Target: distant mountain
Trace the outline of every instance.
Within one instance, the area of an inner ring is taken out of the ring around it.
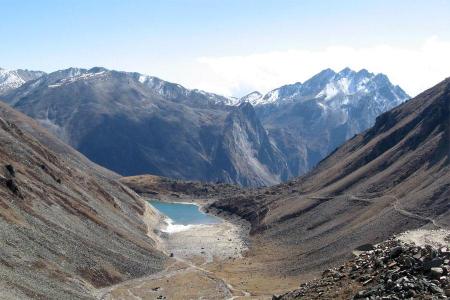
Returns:
[[[254,105],[258,116],[264,126],[269,131],[269,136],[286,157],[291,175],[300,175],[311,169],[314,165],[337,147],[354,135],[372,126],[377,116],[407,100],[409,96],[398,86],[393,86],[386,75],[370,73],[366,70],[354,71],[346,68],[337,73],[330,69],[324,70],[303,83],[298,82],[275,89],[263,96],[256,92],[241,98],[240,102],[249,102]]]
[[[19,87],[30,80],[34,80],[40,77],[46,73],[39,71],[20,70],[22,69],[14,70],[7,70],[0,68],[0,94]]]
[[[280,154],[269,140],[265,131],[250,108],[245,105],[237,106],[229,106],[235,100],[199,90],[189,90],[177,84],[167,82],[157,78],[135,73],[113,71],[102,68],[82,69],[72,68],[47,74],[16,89],[3,94],[2,98],[17,109],[32,117],[65,141],[99,164],[123,175],[134,175],[147,173],[175,178],[225,182],[256,186],[272,184],[288,179],[288,172]],[[245,156],[236,157],[238,147]]]
[[[17,109],[38,120],[41,124],[94,161],[123,175],[151,174],[182,179],[225,182],[254,186],[275,184],[306,172],[343,142],[371,126],[378,115],[398,105],[409,97],[400,87],[392,85],[387,77],[381,74],[376,75],[364,70],[356,72],[347,68],[338,73],[328,69],[321,72],[305,82],[282,86],[264,95],[254,92],[240,99],[230,98],[199,90],[190,90],[180,85],[142,74],[115,71],[98,67],[90,69],[71,68],[41,75],[38,79],[28,81],[17,88],[0,92],[0,97]]]
[[[299,82],[283,86],[273,90],[264,95],[256,91],[249,94],[241,98],[239,102],[249,102],[254,106],[261,106],[271,104],[279,105],[294,102],[316,99],[325,105],[332,107],[342,106],[348,104],[353,104],[359,100],[358,96],[373,94],[377,95],[377,102],[386,104],[388,106],[392,102],[399,104],[409,97],[399,86],[392,85],[386,75],[382,74],[373,74],[364,69],[356,72],[348,68],[346,68],[337,73],[330,69],[325,69],[302,84]]]
[[[226,97],[196,89],[191,90],[187,89],[180,85],[175,83],[171,83],[152,76],[144,75],[139,74],[139,78],[138,80],[163,97],[170,100],[175,101],[184,101],[189,100],[189,104],[194,105],[202,106],[206,103],[210,104],[227,105],[235,105],[239,104],[239,99],[228,97]]]
[[[420,95],[379,116],[371,128],[353,137],[322,161],[308,174],[285,183],[268,188],[238,193],[214,203],[211,208],[228,211],[243,217],[252,223],[252,243],[265,246],[261,264],[273,273],[280,272],[290,275],[316,275],[322,270],[338,264],[352,256],[352,250],[361,245],[381,242],[397,233],[422,227],[430,229],[442,228],[449,230],[450,224],[450,77]],[[272,245],[282,245],[271,252]]]

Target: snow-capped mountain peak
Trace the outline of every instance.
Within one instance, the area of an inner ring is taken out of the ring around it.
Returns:
[[[39,71],[20,70],[22,69],[14,70],[7,70],[0,67],[0,93],[4,93],[10,90],[17,88],[21,86],[28,81],[36,79],[40,77],[46,73]]]
[[[324,108],[329,106],[334,107],[339,107],[343,105],[349,105],[352,101],[355,105],[361,98],[370,97],[379,102],[385,102],[381,105],[392,107],[397,105],[409,98],[409,97],[400,87],[392,85],[387,76],[383,74],[374,74],[364,69],[357,72],[349,68],[345,68],[337,73],[329,68],[322,71],[303,83],[297,83],[283,86],[273,90],[261,97],[256,97],[252,93],[242,98],[241,101],[246,100],[255,106],[270,105],[280,105],[284,103],[289,103],[314,99],[319,102],[320,106]]]
[[[255,91],[252,92],[244,96],[239,99],[239,104],[246,102],[248,102],[252,104],[254,106],[258,104],[260,99],[264,96],[260,93],[261,92]]]

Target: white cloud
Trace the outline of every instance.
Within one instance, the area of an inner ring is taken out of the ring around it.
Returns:
[[[386,45],[379,45],[371,47],[357,48],[346,46],[333,46],[317,51],[301,49],[254,54],[243,56],[209,57],[202,57],[197,59],[198,69],[204,73],[199,77],[194,75],[188,80],[187,85],[222,94],[239,96],[246,92],[254,90],[265,92],[282,85],[299,81],[303,82],[323,69],[330,68],[338,71],[347,66],[356,70],[365,68],[372,72],[386,74],[394,84],[398,84],[408,93],[413,96],[450,76],[450,42],[441,40],[436,37],[431,37],[415,48],[405,48]]]

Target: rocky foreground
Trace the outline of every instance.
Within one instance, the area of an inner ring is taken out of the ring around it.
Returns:
[[[355,253],[355,258],[336,268],[324,270],[321,278],[314,281],[302,284],[299,289],[280,296],[274,296],[273,299],[379,299],[447,299],[450,295],[450,235],[448,231],[436,231],[442,234],[444,243],[412,243],[404,239],[394,238],[377,245],[363,245]]]

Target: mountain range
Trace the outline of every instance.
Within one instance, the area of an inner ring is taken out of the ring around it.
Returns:
[[[47,74],[40,73],[38,78],[30,78],[18,87],[10,86],[0,93],[0,97],[15,108],[35,119],[42,125],[95,162],[122,175],[152,174],[175,178],[216,182],[235,183],[245,186],[260,186],[277,184],[295,176],[303,174],[347,139],[372,125],[376,116],[408,99],[408,95],[399,87],[392,85],[387,77],[381,74],[376,75],[364,70],[356,72],[347,68],[337,73],[328,68],[305,82],[283,86],[264,95],[254,92],[240,99],[226,97],[198,90],[186,89],[180,85],[142,74],[116,71],[98,68],[88,69],[71,68]]]
[[[397,106],[410,97],[398,86],[393,86],[384,74],[373,74],[364,69],[356,72],[347,68],[337,73],[328,68],[303,83],[299,83],[283,86],[270,92],[265,95],[255,92],[246,96],[241,100],[251,102],[255,107],[258,116],[268,132],[270,138],[283,153],[288,165],[290,173],[297,176],[305,173],[313,167],[322,159],[348,139],[373,125],[377,116],[384,112]]]
[[[11,105],[41,117],[34,120],[5,104],[0,104],[0,278],[1,296],[7,299],[92,299],[101,295],[98,289],[124,282],[126,297],[135,297],[133,292],[161,294],[167,290],[184,288],[180,281],[163,278],[166,286],[142,287],[154,281],[153,273],[165,270],[188,283],[186,287],[192,290],[193,273],[179,273],[179,265],[168,265],[171,257],[161,251],[161,237],[157,230],[162,217],[121,182],[145,193],[178,197],[192,194],[206,203],[204,210],[225,217],[233,214],[249,223],[248,249],[242,258],[226,259],[219,265],[187,265],[188,270],[205,274],[207,282],[213,281],[237,294],[254,296],[263,289],[268,291],[316,276],[322,271],[348,259],[354,249],[383,241],[397,233],[413,229],[448,229],[450,225],[450,78],[376,117],[371,127],[354,136],[330,153],[305,175],[269,187],[242,189],[227,185],[202,184],[155,177],[134,177],[118,181],[119,175],[96,164],[61,141],[87,138],[83,131],[112,117],[113,122],[93,127],[97,132],[92,139],[100,144],[109,139],[131,138],[127,142],[139,141],[134,134],[145,121],[162,115],[161,130],[176,117],[181,118],[178,129],[189,131],[210,118],[207,136],[216,125],[213,163],[221,173],[210,175],[250,185],[268,180],[267,175],[291,176],[283,153],[273,140],[263,120],[264,110],[245,101],[232,105],[216,101],[219,97],[197,103],[197,97],[175,96],[170,100],[141,86],[140,74],[109,71],[98,68],[91,70],[70,69],[52,74],[59,80],[49,80],[50,73],[4,93]],[[265,109],[301,104],[303,100],[296,98],[290,104],[260,104]],[[66,133],[58,139],[44,129],[41,124],[57,133]],[[139,138],[154,132],[145,128]],[[161,138],[166,138],[175,132],[161,132]],[[141,164],[138,157],[127,163]],[[180,141],[176,140],[170,145],[176,148]],[[268,165],[286,167],[268,169]],[[186,145],[193,141],[186,135]],[[232,285],[219,279],[226,277]]]

